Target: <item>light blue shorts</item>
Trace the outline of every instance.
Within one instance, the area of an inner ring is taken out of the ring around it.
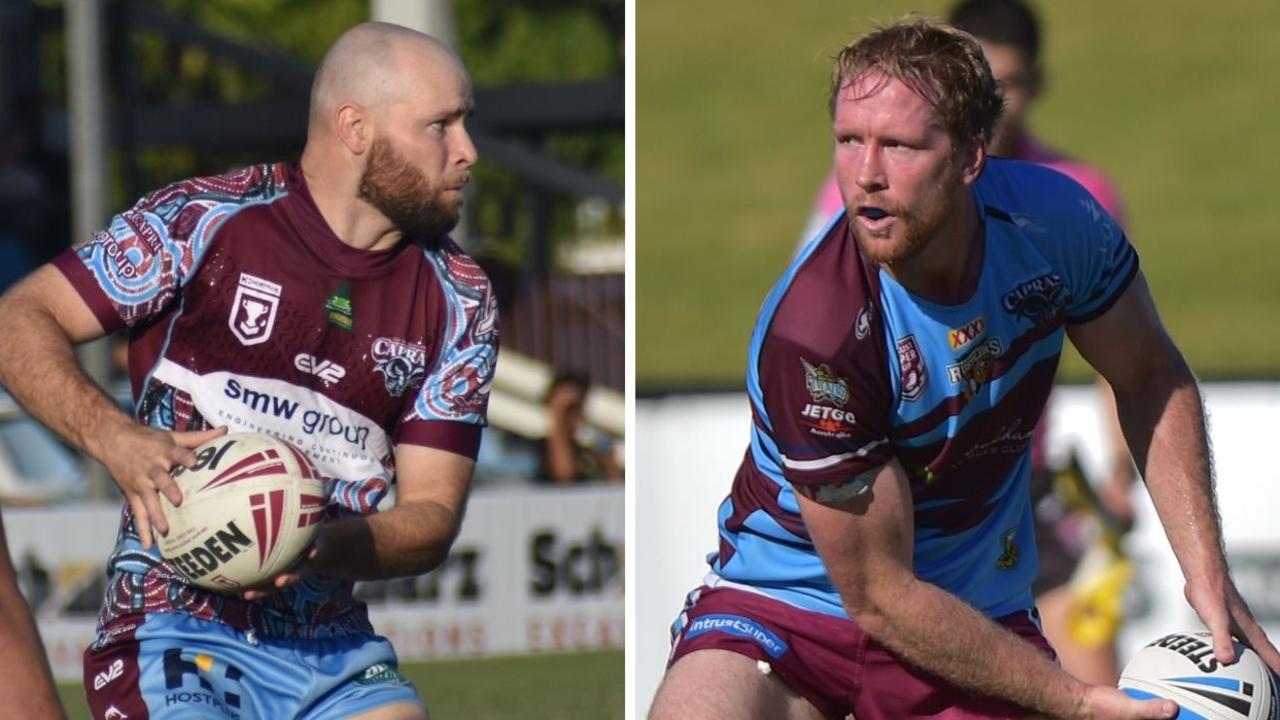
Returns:
[[[398,671],[396,653],[388,640],[377,635],[315,640],[289,640],[259,638],[217,622],[207,621],[176,613],[156,613],[145,616],[145,622],[103,649],[89,649],[85,655],[85,687],[94,718],[174,720],[340,720],[395,703],[423,704],[412,684]]]

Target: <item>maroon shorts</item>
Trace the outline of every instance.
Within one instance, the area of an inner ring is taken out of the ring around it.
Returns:
[[[691,594],[676,628],[668,667],[689,652],[706,649],[728,650],[771,665],[773,673],[832,720],[842,720],[851,712],[859,720],[909,720],[916,717],[937,720],[1009,720],[1025,718],[1030,712],[1001,700],[969,694],[940,678],[905,665],[851,621],[798,608],[755,593],[729,588],[703,588]],[[1041,632],[1034,609],[1001,617],[996,621],[1053,658],[1057,656]]]

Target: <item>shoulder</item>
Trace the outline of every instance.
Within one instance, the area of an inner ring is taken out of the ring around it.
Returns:
[[[831,351],[846,337],[859,334],[858,325],[869,322],[863,311],[873,305],[879,288],[875,272],[860,254],[849,227],[847,218],[843,212],[827,226],[821,236],[808,245],[792,262],[766,298],[757,321],[757,331],[770,340],[783,340],[801,347]],[[864,326],[860,334],[865,336],[867,331]]]
[[[991,158],[974,188],[984,214],[1011,222],[1029,232],[1031,237],[1053,235],[1059,232],[1073,232],[1098,222],[1102,209],[1095,197],[1075,179],[1053,167],[1029,162]]]
[[[253,165],[223,174],[189,178],[173,182],[146,195],[133,207],[135,211],[164,213],[167,209],[184,207],[193,203],[204,208],[227,204],[243,204],[277,197],[287,192],[288,180],[287,166],[282,163]]]
[[[477,262],[463,251],[452,239],[445,237],[434,241],[415,241],[416,246],[425,260],[442,282],[447,292],[457,293],[472,298],[477,298],[491,295],[491,284],[487,275]]]

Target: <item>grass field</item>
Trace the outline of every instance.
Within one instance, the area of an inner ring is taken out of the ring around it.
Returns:
[[[622,650],[567,654],[408,663],[401,667],[402,672],[413,681],[432,711],[433,720],[621,720],[624,715],[624,659]],[[81,684],[59,685],[59,691],[71,720],[89,719],[89,713]]]
[[[1157,4],[1079,0],[1069,3],[1037,2],[1045,25],[1048,87],[1031,120],[1044,140],[1104,169],[1117,182],[1127,206],[1130,228],[1166,323],[1197,371],[1207,378],[1280,375],[1280,333],[1269,332],[1280,309],[1280,205],[1270,198],[1280,165],[1280,136],[1274,78],[1280,70],[1280,4],[1241,0],[1173,0]],[[824,108],[829,59],[842,44],[871,26],[871,20],[891,20],[911,10],[938,14],[950,3],[935,1],[850,0],[752,4],[749,11],[731,0],[647,0],[637,6],[636,372],[638,387],[741,381],[750,327],[760,302],[793,251],[814,193],[830,164],[830,135]],[[1079,359],[1067,358],[1068,373],[1079,378],[1084,369]]]

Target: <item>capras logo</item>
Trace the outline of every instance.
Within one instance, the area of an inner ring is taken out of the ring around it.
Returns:
[[[297,369],[305,373],[316,375],[327,384],[335,384],[345,376],[346,372],[345,368],[335,362],[321,359],[306,353],[300,353],[294,357],[294,364]]]

